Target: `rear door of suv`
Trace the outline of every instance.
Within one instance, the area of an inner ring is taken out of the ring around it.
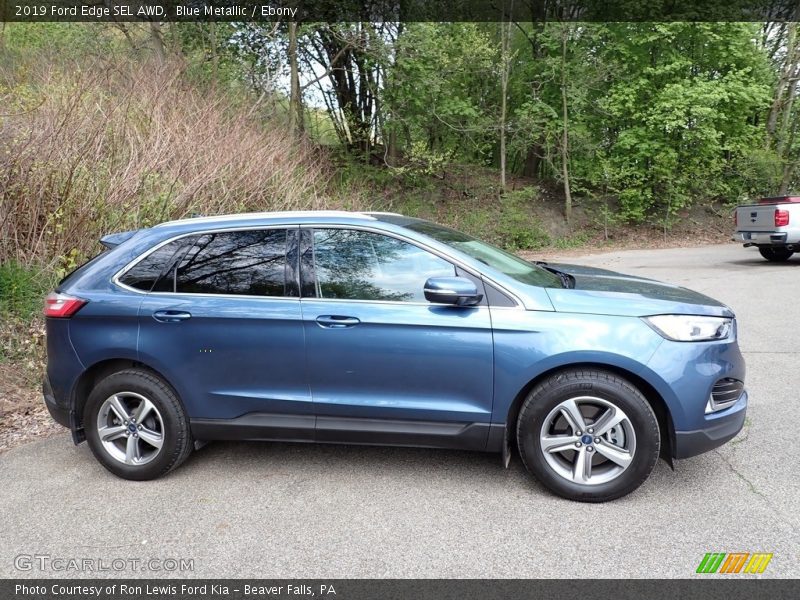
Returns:
[[[138,351],[141,360],[162,372],[177,388],[190,416],[195,436],[202,439],[232,438],[313,440],[314,418],[310,393],[306,380],[303,332],[296,267],[298,227],[293,226],[199,233],[174,240],[156,250],[120,277],[120,283],[132,288],[149,288],[141,303],[139,315],[140,329]]]

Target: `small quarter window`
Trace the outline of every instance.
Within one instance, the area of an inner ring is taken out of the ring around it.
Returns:
[[[128,286],[142,291],[149,292],[153,289],[155,283],[168,267],[172,261],[177,251],[184,246],[186,240],[176,240],[157,249],[146,256],[120,277],[120,282]]]

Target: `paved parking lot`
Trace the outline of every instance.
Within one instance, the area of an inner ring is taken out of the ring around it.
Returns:
[[[102,559],[107,566],[114,559],[193,558],[195,577],[690,577],[705,552],[768,551],[775,554],[764,576],[800,577],[800,425],[800,343],[800,255],[785,264],[768,264],[755,251],[732,244],[691,249],[631,251],[593,255],[569,260],[686,285],[728,303],[739,316],[740,343],[747,361],[751,403],[744,432],[731,443],[714,452],[677,463],[675,472],[660,462],[651,478],[635,494],[606,505],[577,504],[553,497],[526,475],[518,458],[504,471],[497,455],[429,450],[283,444],[216,443],[205,447],[167,478],[149,483],[127,482],[113,477],[95,462],[85,444],[75,448],[67,434],[0,453],[0,577],[41,576],[41,571],[16,571],[13,559],[19,555],[46,554],[54,557]],[[159,573],[125,570],[123,576],[153,576]]]

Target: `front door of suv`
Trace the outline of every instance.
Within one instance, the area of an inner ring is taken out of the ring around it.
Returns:
[[[297,282],[297,227],[211,232],[182,238],[154,252],[164,254],[165,265],[139,308],[140,332],[138,351],[142,361],[160,370],[177,387],[191,417],[195,435],[202,438],[231,437],[313,439],[314,417],[306,378],[303,334]],[[227,431],[215,431],[214,427],[227,427]],[[139,268],[147,281],[147,269]]]
[[[424,299],[424,282],[430,277],[456,275],[455,265],[419,246],[382,233],[352,228],[301,229],[302,312],[305,332],[309,381],[317,419],[316,440],[480,448],[485,446],[492,409],[493,373],[493,344],[488,306],[460,307],[431,304]]]

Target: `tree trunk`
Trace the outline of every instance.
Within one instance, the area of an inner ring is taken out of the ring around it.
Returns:
[[[787,195],[791,183],[798,165],[798,160],[791,160],[787,157],[784,161],[784,166],[780,185],[778,195]],[[794,146],[796,138],[798,125],[798,120],[796,119],[792,122],[791,131],[787,143],[787,147],[790,148]]]
[[[562,117],[563,125],[561,151],[562,167],[562,172],[565,200],[565,216],[568,224],[570,223],[572,215],[572,200],[569,176],[569,164],[568,109],[567,84],[566,72],[567,44],[569,29],[568,24],[562,24],[561,80],[562,112]]]
[[[297,22],[289,22],[289,36],[288,57],[290,65],[290,91],[289,114],[289,128],[293,135],[303,131],[303,111],[300,86],[299,81],[299,74],[297,54]]]
[[[765,142],[765,148],[771,147],[772,143],[776,138],[776,131],[779,117],[782,111],[785,107],[785,94],[789,87],[793,82],[791,80],[796,69],[798,60],[797,23],[790,23],[787,27],[787,36],[786,55],[782,64],[779,78],[777,82],[772,104],[768,113],[766,126],[767,134]]]
[[[210,39],[212,63],[212,83],[216,88],[218,81],[218,71],[219,63],[218,48],[217,29],[217,25],[215,21],[211,21],[209,24],[210,28]]]
[[[506,173],[507,154],[506,143],[507,94],[510,66],[510,59],[509,52],[510,48],[511,26],[510,20],[508,23],[504,22],[500,24],[501,40],[501,101],[500,126],[500,179],[501,191],[505,191],[507,186]],[[510,8],[513,10],[513,1]]]
[[[150,43],[156,58],[159,64],[164,64],[166,57],[166,51],[164,43],[163,32],[160,23],[153,21],[150,24]]]

